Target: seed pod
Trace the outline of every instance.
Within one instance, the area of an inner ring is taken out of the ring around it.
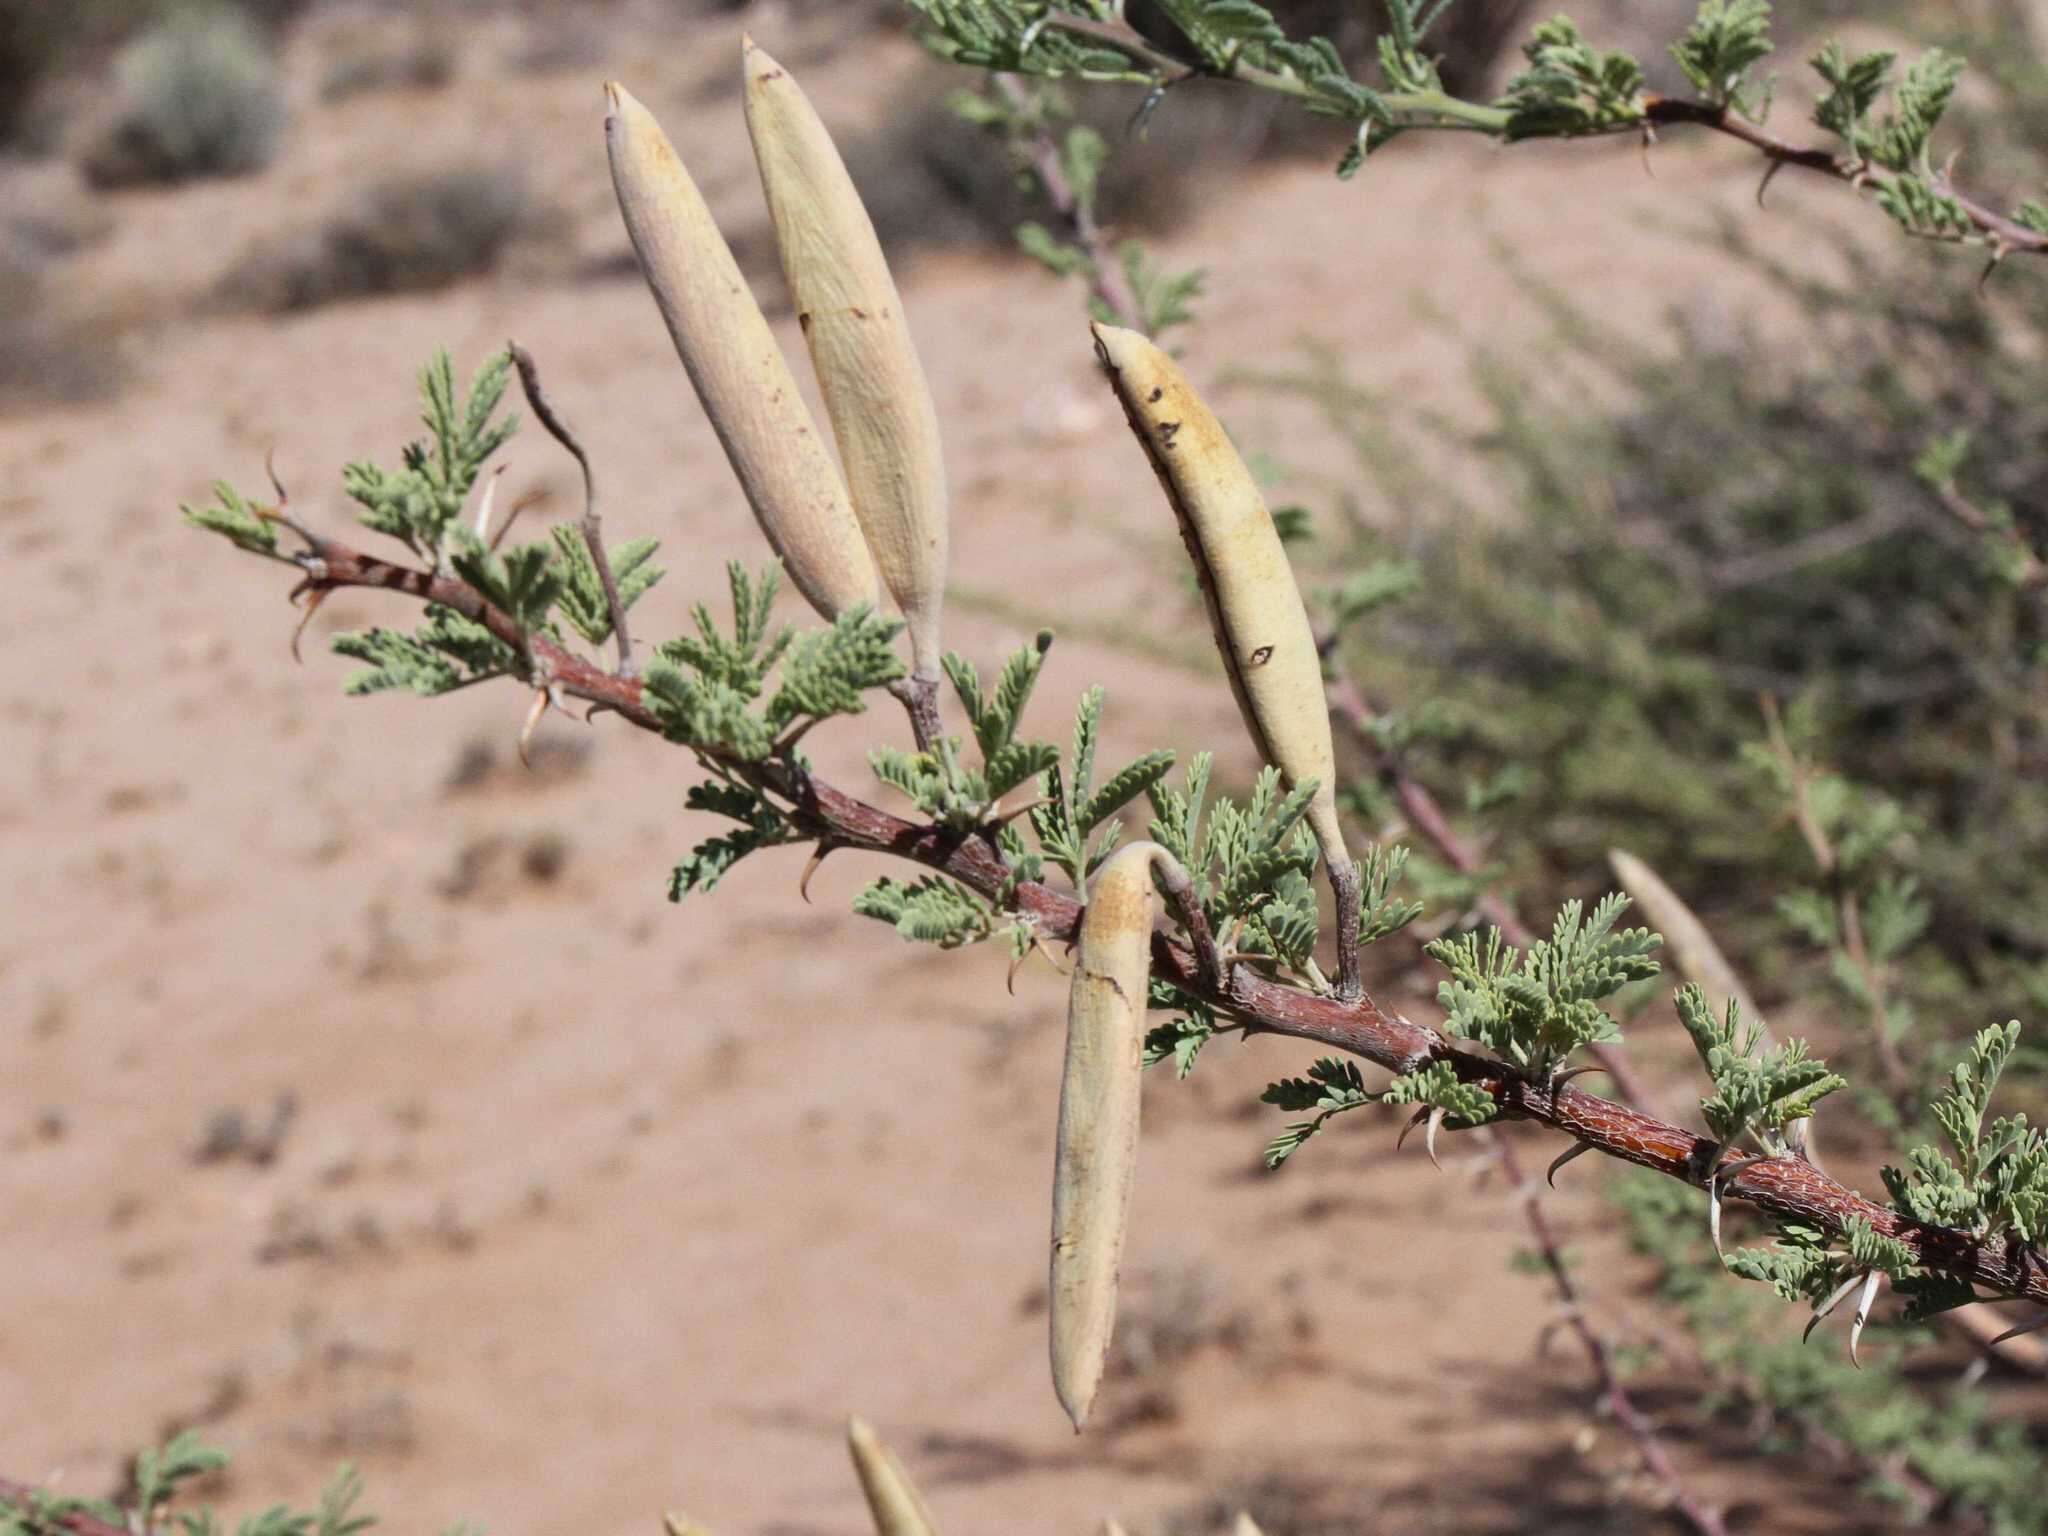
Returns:
[[[1334,752],[1319,655],[1309,618],[1273,519],[1246,464],[1171,357],[1137,332],[1097,323],[1093,328],[1098,351],[1135,434],[1144,446],[1177,517],[1241,715],[1260,752],[1290,786],[1313,779],[1319,785],[1306,817],[1333,872],[1350,865],[1337,814]]]
[[[1239,1511],[1233,1524],[1231,1536],[1263,1536],[1261,1529],[1253,1520],[1247,1511]]]
[[[828,620],[861,603],[876,604],[880,598],[873,567],[844,486],[771,331],[694,182],[652,114],[617,82],[608,82],[606,140],[615,191],[631,241],[687,373],[764,533],[804,598]]]
[[[1101,1379],[1114,1324],[1119,1267],[1136,1162],[1141,1100],[1141,1069],[1153,928],[1160,904],[1151,879],[1155,862],[1172,859],[1157,843],[1141,842],[1122,847],[1097,872],[1082,916],[1070,997],[1056,1148],[1049,1294],[1053,1377],[1056,1394],[1078,1432],[1084,1425]]]
[[[927,1507],[893,1453],[864,1420],[855,1417],[848,1424],[849,1448],[878,1536],[938,1536],[938,1528]]]
[[[936,679],[940,655],[940,623],[947,558],[947,494],[936,412],[894,284],[868,214],[825,127],[803,92],[781,66],[748,39],[744,47],[746,117],[784,268],[842,460],[852,503],[881,576],[907,621],[916,675]]]

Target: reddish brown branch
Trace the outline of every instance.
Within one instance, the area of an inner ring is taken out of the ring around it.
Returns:
[[[1461,1080],[1484,1087],[1504,1117],[1540,1121],[1620,1159],[1702,1187],[1719,1149],[1711,1139],[1562,1083],[1530,1081],[1500,1062],[1465,1049],[1366,996],[1350,1000],[1304,992],[1233,966],[1218,985],[1207,980],[1193,951],[1161,931],[1154,940],[1154,973],[1218,1008],[1250,1033],[1271,1033],[1309,1040],[1404,1074],[1436,1060],[1448,1062]],[[727,766],[787,803],[792,820],[809,837],[892,855],[934,869],[1031,920],[1044,939],[1066,941],[1077,935],[1081,907],[1073,898],[1037,882],[1015,884],[989,832],[964,834],[902,820],[841,791],[786,760],[770,759]],[[1773,1218],[1803,1221],[1836,1235],[1854,1218],[1906,1244],[1918,1261],[2002,1294],[2048,1303],[2048,1267],[2027,1247],[1911,1221],[1854,1193],[1796,1157],[1765,1158],[1720,1182],[1721,1197],[1751,1203]],[[602,705],[642,728],[660,731],[659,719],[645,706],[641,681],[607,672],[540,635],[523,635],[513,621],[460,581],[405,568],[316,536],[299,560],[314,588],[353,586],[390,590],[444,604],[483,625],[510,647],[525,646],[552,685],[569,695]]]
[[[1381,778],[1390,786],[1410,826],[1431,844],[1448,865],[1467,877],[1477,877],[1485,867],[1477,851],[1456,832],[1431,791],[1407,771],[1397,755],[1383,749],[1371,727],[1377,713],[1336,655],[1336,635],[1318,638],[1328,672],[1327,693],[1334,716],[1348,727],[1357,743],[1370,755]],[[1658,1109],[1657,1100],[1623,1051],[1608,1044],[1587,1047],[1623,1099],[1645,1111]],[[1480,912],[1513,945],[1526,950],[1539,940],[1500,893],[1488,886],[1480,890],[1475,901]]]

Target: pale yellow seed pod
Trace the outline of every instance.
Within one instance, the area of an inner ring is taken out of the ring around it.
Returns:
[[[1231,1536],[1263,1536],[1262,1530],[1253,1520],[1247,1511],[1239,1511],[1233,1524]]]
[[[746,117],[783,264],[836,440],[853,504],[881,577],[907,621],[916,675],[936,679],[940,662],[940,626],[948,552],[947,493],[936,411],[896,289],[871,221],[837,150],[809,100],[787,72],[749,39],[744,44]]]
[[[1113,1518],[1105,1518],[1102,1525],[1100,1536],[1128,1536],[1123,1527]]]
[[[924,1502],[891,1450],[865,1421],[856,1417],[848,1422],[849,1448],[878,1536],[938,1536],[938,1528]]]
[[[1171,858],[1157,843],[1140,842],[1118,849],[1094,876],[1080,926],[1072,981],[1055,1155],[1049,1297],[1051,1358],[1056,1395],[1079,1433],[1087,1418],[1103,1374],[1115,1319],[1118,1279],[1134,1176],[1139,1134],[1142,1059],[1153,930],[1160,904],[1152,879],[1154,864]]]
[[[1691,909],[1644,861],[1624,850],[1610,849],[1608,857],[1617,879],[1653,929],[1663,935],[1665,951],[1683,976],[1701,987],[1714,1014],[1720,1016],[1731,998],[1737,1001],[1744,1017],[1753,1023],[1761,1023],[1761,1015],[1752,998],[1708,930]]]
[[[698,189],[653,115],[617,82],[609,82],[606,142],[615,191],[629,236],[686,371],[767,539],[805,599],[828,620],[862,603],[879,604],[876,574],[842,480],[771,331]]]
[[[687,1515],[672,1511],[665,1514],[664,1521],[667,1536],[712,1536],[710,1529],[690,1519]]]
[[[1240,712],[1260,752],[1290,786],[1313,779],[1319,786],[1306,817],[1331,867],[1350,866],[1337,811],[1334,751],[1321,666],[1309,617],[1273,519],[1249,470],[1218,421],[1168,354],[1136,331],[1098,324],[1093,327],[1099,353],[1136,436],[1143,444],[1177,517]]]

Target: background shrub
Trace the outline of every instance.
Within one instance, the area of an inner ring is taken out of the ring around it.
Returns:
[[[471,164],[397,175],[373,184],[318,231],[259,246],[222,281],[218,296],[227,307],[279,311],[301,310],[351,298],[434,289],[493,268],[516,237],[535,221],[527,180],[516,166]]]
[[[176,12],[123,47],[115,62],[117,98],[109,118],[93,133],[81,156],[81,170],[93,185],[105,188],[246,174],[264,167],[274,154],[285,123],[285,104],[272,53],[260,29],[240,12],[221,8]]]

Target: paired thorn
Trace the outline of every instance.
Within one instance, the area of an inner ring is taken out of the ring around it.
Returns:
[[[1060,976],[1067,976],[1071,974],[1067,968],[1052,951],[1034,925],[1030,925],[1030,946],[1012,958],[1006,976],[1006,990],[1014,997],[1014,981],[1022,966],[1034,951],[1041,954]]]
[[[1852,1275],[1815,1306],[1812,1314],[1802,1334],[1802,1344],[1806,1342],[1816,1326],[1836,1309],[1840,1304],[1863,1280],[1862,1275]]]
[[[533,699],[525,718],[518,740],[518,754],[523,766],[531,768],[529,749],[531,739],[541,719],[551,706],[559,705],[553,684],[536,687]]]
[[[1594,1149],[1594,1144],[1586,1141],[1578,1141],[1552,1161],[1546,1172],[1546,1183],[1555,1190],[1555,1174],[1572,1160]]]
[[[305,595],[303,610],[290,638],[290,653],[295,663],[302,664],[301,639],[316,613],[329,595],[331,588],[312,582],[309,578],[294,591],[293,598],[295,602],[301,592]]]
[[[1721,1236],[1721,1216],[1720,1181],[1724,1178],[1732,1178],[1768,1159],[1762,1156],[1750,1156],[1716,1168],[1709,1176],[1707,1187],[1710,1203],[1709,1218],[1710,1234],[1717,1257],[1725,1264],[1726,1258]]]
[[[808,890],[812,877],[832,851],[843,845],[832,837],[826,836],[819,839],[802,872],[799,883],[799,895],[807,905],[811,902]]]
[[[1561,1086],[1580,1076],[1595,1073],[1607,1073],[1608,1069],[1604,1066],[1588,1064],[1575,1067],[1553,1074],[1551,1081],[1553,1087]]]
[[[1872,1269],[1863,1279],[1863,1286],[1852,1322],[1849,1341],[1849,1353],[1853,1365],[1859,1370],[1858,1347],[1861,1334],[1869,1316],[1871,1308],[1884,1275],[1884,1271]]]
[[[265,462],[265,470],[277,499],[280,509],[289,504],[289,493],[275,469],[275,444],[266,449]]]
[[[1418,1107],[1397,1138],[1397,1153],[1404,1147],[1407,1136],[1419,1125],[1425,1125],[1425,1149],[1433,1165],[1441,1172],[1442,1168],[1435,1146],[1437,1134],[1448,1112],[1440,1106],[1423,1105]]]

